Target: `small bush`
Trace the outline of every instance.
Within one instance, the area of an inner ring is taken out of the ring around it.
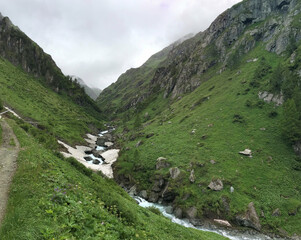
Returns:
[[[274,118],[278,116],[278,113],[275,111],[273,111],[268,114],[268,115],[270,118]]]
[[[250,107],[254,106],[253,105],[253,103],[249,100],[248,99],[245,103],[245,106]]]
[[[3,104],[1,98],[0,101],[0,111],[3,110]]]
[[[78,162],[75,158],[71,157],[67,158],[66,157],[66,161],[67,161],[73,166],[80,172],[89,177],[91,176],[93,172],[92,170],[87,168],[82,164]]]
[[[231,122],[236,123],[244,123],[245,122],[244,117],[238,114],[235,114],[233,117],[233,121]]]
[[[147,209],[157,215],[162,216],[162,214],[160,210],[158,208],[151,206],[152,207],[148,207]]]

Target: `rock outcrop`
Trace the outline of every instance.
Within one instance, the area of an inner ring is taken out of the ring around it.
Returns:
[[[236,216],[236,220],[238,224],[245,227],[249,227],[259,231],[261,230],[261,226],[260,221],[258,216],[253,202],[250,202],[248,206],[247,212],[244,214]]]
[[[209,189],[216,191],[221,191],[223,188],[223,182],[219,179],[215,179],[217,180],[212,180],[208,186]]]

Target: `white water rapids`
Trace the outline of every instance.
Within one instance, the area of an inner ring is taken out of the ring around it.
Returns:
[[[253,234],[243,233],[238,231],[234,231],[221,229],[215,226],[210,228],[208,227],[197,227],[193,225],[186,219],[181,219],[177,218],[172,214],[167,213],[166,211],[166,207],[160,204],[152,203],[151,203],[140,197],[135,196],[134,199],[137,201],[140,206],[145,208],[152,207],[159,209],[162,214],[173,222],[188,228],[192,228],[200,230],[205,231],[213,232],[228,238],[232,240],[264,240],[275,239],[280,240],[283,238],[270,238],[270,237],[260,233]]]

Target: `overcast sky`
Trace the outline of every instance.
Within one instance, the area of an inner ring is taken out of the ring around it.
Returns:
[[[12,21],[17,26],[44,49],[44,51],[50,54],[65,75],[75,75],[80,77],[90,86],[98,87],[102,89],[116,81],[119,76],[129,68],[140,66],[153,54],[185,35],[205,30],[217,16],[240,0],[2,0],[0,4],[0,11],[4,16],[8,16]]]

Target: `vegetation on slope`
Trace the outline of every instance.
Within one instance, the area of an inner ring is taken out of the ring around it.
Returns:
[[[165,191],[171,193],[176,197],[172,204],[176,208],[181,208],[184,212],[192,207],[197,207],[197,218],[226,218],[235,224],[237,215],[245,213],[248,203],[254,202],[261,223],[265,231],[271,231],[301,234],[299,225],[301,221],[300,167],[301,163],[300,158],[295,155],[290,143],[283,138],[284,129],[289,130],[289,136],[297,128],[282,123],[292,118],[286,118],[289,111],[295,114],[299,111],[287,110],[287,104],[282,107],[276,107],[274,103],[268,104],[258,98],[259,91],[272,90],[270,82],[274,72],[279,64],[289,68],[288,60],[263,50],[263,46],[259,45],[256,49],[239,59],[236,67],[225,71],[221,74],[217,73],[218,66],[205,74],[204,78],[209,79],[193,92],[184,96],[177,101],[166,100],[159,96],[155,102],[145,106],[132,121],[123,123],[123,127],[119,129],[120,142],[125,144],[116,167],[116,172],[122,181],[130,176],[130,185],[136,184],[139,190],[147,189],[150,194],[157,179],[164,179],[169,184]],[[216,192],[208,189],[209,181],[220,178],[224,184],[224,190]],[[158,106],[169,104],[165,110],[149,121],[144,116]],[[157,157],[165,157],[170,164],[168,168],[156,170]],[[169,167],[178,167],[182,173],[175,179],[170,178]],[[247,148],[251,149],[253,153],[253,159],[237,154]],[[195,182],[189,180],[191,170],[194,170]],[[229,191],[232,185],[235,189],[233,194]],[[141,124],[136,123],[135,119],[141,119]],[[246,61],[252,59],[259,59],[256,61]],[[279,208],[280,214],[274,212]]]
[[[4,103],[8,105],[16,111],[22,116],[26,118],[28,122],[39,127],[41,129],[53,136],[69,142],[69,143],[82,142],[83,140],[82,136],[86,133],[101,127],[99,114],[95,114],[97,118],[93,117],[95,111],[90,111],[76,104],[66,95],[60,95],[54,92],[50,89],[42,84],[39,80],[23,72],[21,69],[14,66],[9,62],[0,58],[0,82],[1,86],[0,91],[1,98]]]
[[[138,206],[136,202],[128,196],[126,192],[119,187],[111,180],[106,179],[87,169],[72,158],[66,160],[60,155],[48,150],[38,143],[35,138],[29,135],[13,121],[9,121],[20,142],[22,149],[19,154],[18,161],[18,168],[11,187],[7,213],[0,231],[1,240],[36,239],[207,239],[225,239],[215,234],[202,232],[177,225],[166,219]]]

